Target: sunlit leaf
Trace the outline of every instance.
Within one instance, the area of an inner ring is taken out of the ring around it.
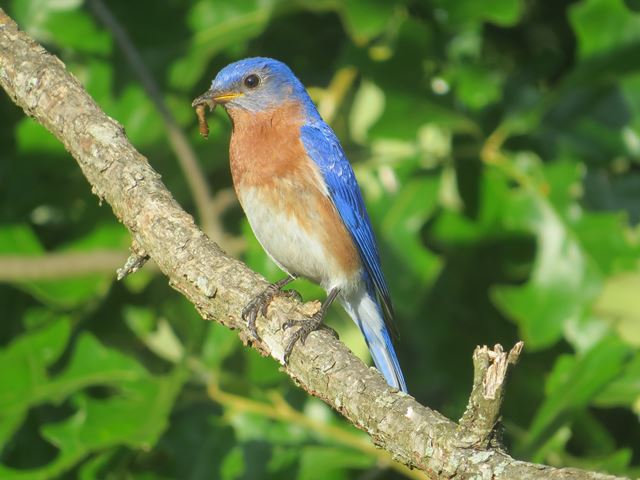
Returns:
[[[346,450],[342,448],[319,446],[310,446],[303,450],[300,467],[298,474],[298,479],[326,479],[345,480],[349,478],[346,473],[345,469],[354,468],[364,469],[373,466],[373,459],[357,452]]]
[[[459,23],[475,21],[488,21],[503,25],[510,25],[516,22],[521,14],[523,9],[523,3],[519,0],[492,0],[484,2],[475,2],[472,0],[465,0],[454,2],[447,2],[440,0],[437,3],[439,7],[446,11],[447,19],[454,23]]]
[[[68,365],[59,375],[51,376],[43,369],[57,356],[48,343],[55,340],[54,332],[59,335],[68,334],[68,322],[63,320],[53,324],[50,330],[41,331],[24,338],[4,353],[0,363],[5,365],[2,371],[10,371],[12,376],[4,379],[13,385],[13,389],[1,390],[7,394],[1,400],[3,412],[16,413],[43,402],[60,402],[70,395],[76,412],[64,421],[44,425],[42,431],[43,437],[60,450],[54,461],[44,467],[28,472],[31,478],[50,478],[65,471],[93,451],[116,445],[124,445],[149,449],[166,427],[168,416],[176,396],[184,380],[184,371],[177,369],[172,374],[165,377],[154,377],[134,360],[116,351],[103,346],[87,333],[79,337]],[[94,385],[109,386],[115,389],[115,393],[105,399],[95,399],[79,391]],[[0,476],[7,479],[22,478],[22,472],[0,465]],[[18,384],[16,376],[20,378],[23,385],[22,390],[16,388]],[[47,349],[42,348],[42,341],[47,341]],[[24,371],[18,369],[21,364]]]
[[[564,326],[579,319],[594,300],[601,286],[601,274],[594,262],[587,254],[572,230],[570,225],[553,204],[548,201],[539,187],[529,186],[513,194],[505,211],[505,225],[509,228],[522,229],[535,235],[538,249],[530,278],[526,284],[517,287],[509,286],[493,288],[493,297],[499,306],[518,322],[529,348],[540,348],[551,345],[561,338]],[[565,191],[575,180],[575,172],[567,171],[565,176],[557,178],[550,188]],[[519,175],[531,175],[521,170]]]
[[[360,45],[364,44],[373,37],[381,33],[389,23],[398,7],[394,2],[369,2],[365,0],[351,0],[344,3],[342,11],[342,17],[348,31],[353,38],[355,43]]]
[[[640,415],[640,354],[636,353],[635,357],[624,367],[621,375],[606,386],[607,387],[595,397],[594,401],[597,405],[606,406],[632,406],[636,413]]]
[[[547,398],[538,411],[528,431],[523,449],[530,454],[534,453],[549,437],[554,431],[570,422],[575,411],[586,406],[590,402],[623,371],[625,363],[629,356],[629,351],[616,337],[606,337],[589,351],[577,356],[562,355],[556,363],[552,372],[547,381]]]
[[[40,329],[31,332],[20,337],[0,352],[0,444],[4,444],[23,420],[28,410],[31,405],[48,399],[43,388],[49,379],[48,367],[57,360],[66,346],[70,333],[70,324],[67,319],[61,318]]]
[[[589,0],[589,1],[574,5],[571,10],[570,18],[577,35],[580,55],[584,58],[594,54],[603,52],[615,46],[640,40],[640,18],[636,15],[630,15],[622,0]]]
[[[226,48],[244,43],[262,31],[268,22],[273,7],[274,1],[243,0],[228,3],[200,0],[193,5],[187,21],[194,32],[193,48],[188,55],[176,61],[172,66],[170,74],[170,83],[177,88],[189,88],[205,74],[205,67],[212,56]]]

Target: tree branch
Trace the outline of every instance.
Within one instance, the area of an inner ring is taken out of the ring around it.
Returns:
[[[500,417],[500,411],[503,399],[507,376],[511,366],[516,364],[524,346],[523,342],[518,342],[508,353],[503,351],[502,345],[495,345],[494,349],[490,349],[486,346],[476,348],[473,355],[474,373],[473,387],[467,408],[459,423],[458,431],[460,441],[465,445],[476,448],[485,449],[490,447],[501,448],[500,432],[497,427]]]
[[[195,306],[205,319],[215,320],[237,331],[246,344],[251,337],[239,315],[243,306],[267,286],[267,282],[240,262],[227,256],[196,227],[192,217],[180,208],[145,158],[131,146],[121,125],[105,115],[58,59],[18,29],[14,22],[0,9],[0,84],[17,104],[54,134],[74,157],[97,195],[109,203],[118,219],[129,229],[136,245],[153,259],[175,289],[183,293]],[[391,390],[377,370],[367,367],[341,343],[325,331],[311,333],[304,346],[297,346],[284,370],[296,383],[310,393],[322,399],[371,436],[376,445],[390,452],[397,461],[424,471],[433,478],[522,479],[613,479],[617,477],[575,469],[560,469],[518,461],[499,450],[472,448],[459,440],[457,424],[417,402],[411,396]],[[279,297],[272,303],[267,320],[259,318],[258,327],[262,340],[251,346],[282,363],[287,337],[281,326],[287,318],[299,318],[315,311],[317,306]]]

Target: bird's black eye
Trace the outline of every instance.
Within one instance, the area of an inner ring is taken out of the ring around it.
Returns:
[[[244,85],[248,88],[252,89],[256,87],[257,87],[260,82],[260,78],[255,74],[251,74],[244,78]]]

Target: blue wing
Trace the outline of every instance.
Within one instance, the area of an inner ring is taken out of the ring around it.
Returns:
[[[382,271],[377,247],[371,225],[355,175],[334,132],[323,121],[311,124],[307,124],[301,127],[301,139],[309,157],[319,166],[333,202],[343,221],[355,242],[365,268],[365,279],[380,303],[384,313],[385,322],[392,332],[396,332],[392,326],[393,310],[389,292]]]

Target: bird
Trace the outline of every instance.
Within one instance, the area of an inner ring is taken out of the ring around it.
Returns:
[[[252,334],[257,338],[256,320],[260,314],[266,316],[268,305],[284,286],[299,277],[307,278],[327,290],[327,296],[317,313],[310,318],[285,322],[284,328],[298,327],[285,349],[285,363],[298,340],[303,344],[310,333],[320,328],[328,308],[336,298],[362,332],[375,365],[390,387],[406,392],[407,388],[392,341],[394,312],[372,227],[356,177],[336,134],[322,118],[302,83],[285,63],[268,57],[251,57],[231,63],[218,72],[207,91],[192,102],[200,116],[199,108],[222,106],[230,117],[232,125],[229,153],[230,168],[235,191],[255,236],[269,256],[287,276],[270,285],[243,309],[242,316]]]

